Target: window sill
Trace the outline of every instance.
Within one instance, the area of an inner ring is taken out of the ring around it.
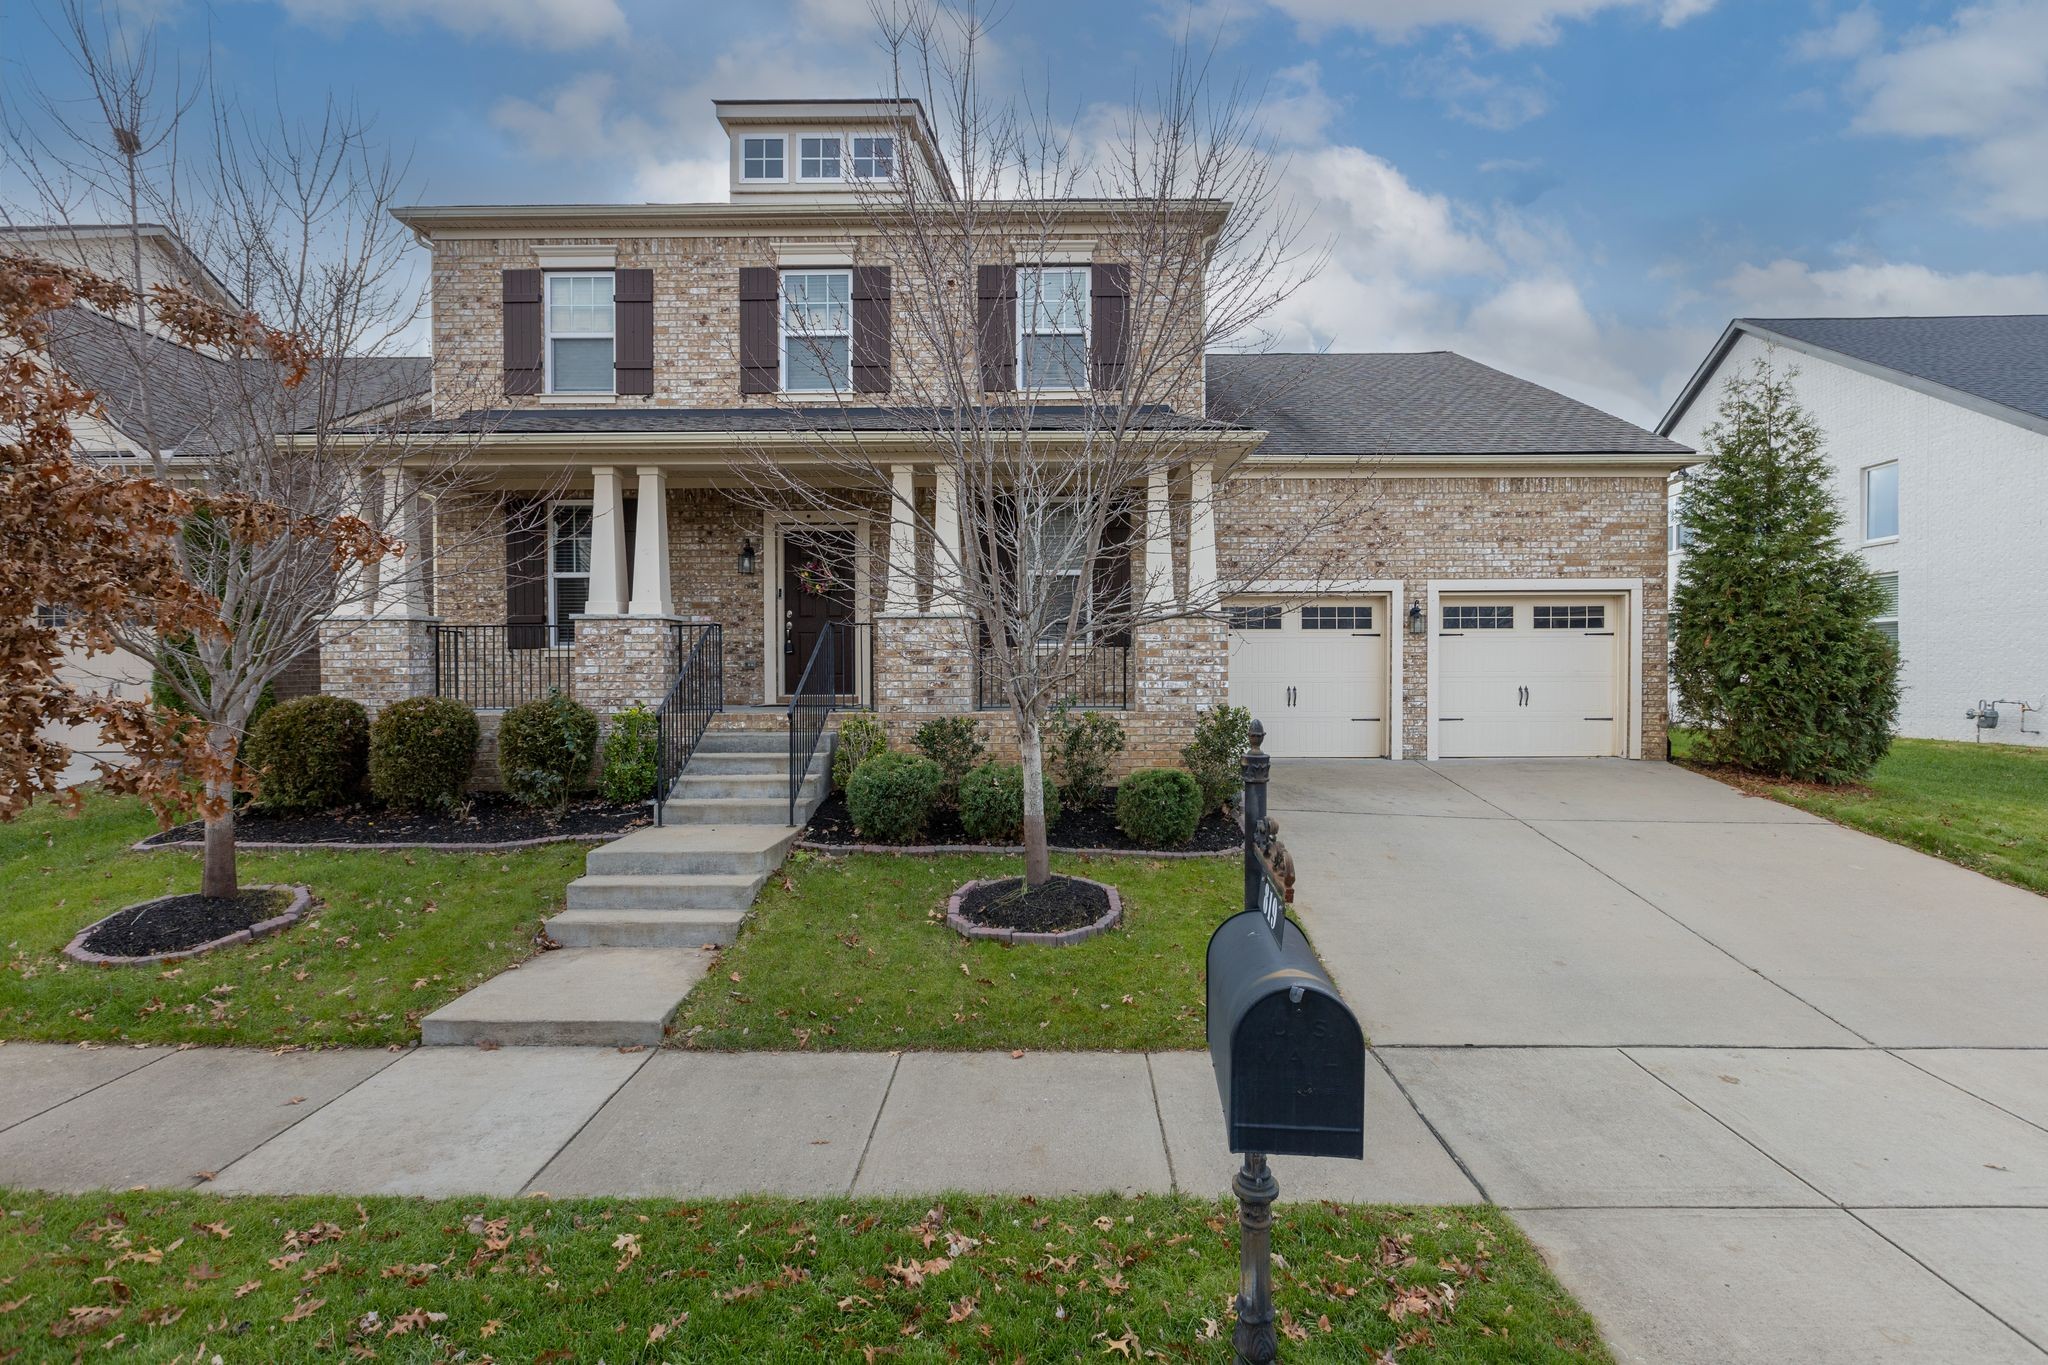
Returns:
[[[1861,542],[1860,548],[1869,548],[1895,544],[1899,541],[1900,537],[1896,535],[1871,539],[1867,539]]]
[[[615,393],[546,393],[538,396],[538,401],[544,406],[564,406],[581,407],[614,405],[618,399]]]

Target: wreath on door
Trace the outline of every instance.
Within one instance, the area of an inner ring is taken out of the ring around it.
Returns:
[[[796,571],[800,590],[809,595],[823,597],[839,584],[837,577],[822,560],[814,558],[800,565]]]

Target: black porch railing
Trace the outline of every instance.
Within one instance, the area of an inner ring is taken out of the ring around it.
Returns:
[[[477,709],[503,709],[546,698],[552,690],[571,695],[574,651],[568,640],[544,625],[436,625],[431,628],[434,668],[434,696],[457,700]]]
[[[668,692],[656,710],[657,734],[657,772],[654,796],[656,823],[663,824],[666,800],[677,777],[693,755],[713,715],[723,709],[722,629],[718,624],[677,625],[676,652],[677,672]]]
[[[1131,696],[1132,647],[1127,644],[1101,642],[1075,648],[1069,659],[1069,675],[1062,681],[1061,699],[1074,709],[1129,709]],[[1005,710],[1010,704],[993,658],[993,646],[984,645],[976,655],[976,705],[979,710]],[[1058,648],[1051,644],[1035,646],[1042,662],[1049,663]]]
[[[851,686],[841,674],[841,653],[858,647],[852,624],[831,624],[822,629],[797,684],[793,688],[787,710],[789,753],[789,824],[796,825],[799,794],[825,730],[830,715],[849,695],[841,689]]]

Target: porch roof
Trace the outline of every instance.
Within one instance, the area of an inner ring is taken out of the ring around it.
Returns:
[[[455,434],[516,435],[729,435],[740,438],[771,434],[832,433],[912,433],[938,431],[953,427],[957,420],[949,410],[844,406],[807,407],[677,408],[672,407],[493,409],[476,410],[424,424],[426,430]],[[988,423],[997,430],[1068,433],[1103,429],[1112,419],[1105,411],[1080,405],[1035,405],[986,408]],[[1209,419],[1182,414],[1162,403],[1136,408],[1132,425],[1142,430],[1234,429]]]

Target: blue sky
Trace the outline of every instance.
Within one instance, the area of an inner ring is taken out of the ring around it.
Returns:
[[[1334,248],[1328,267],[1282,318],[1293,344],[1341,349],[1456,349],[1640,420],[1653,419],[1731,315],[2048,311],[2048,0],[1995,0],[1961,5],[1903,0],[1009,0],[995,35],[991,85],[1049,87],[1058,111],[1117,101],[1162,61],[1181,27],[1218,42],[1217,73],[1264,89],[1269,129],[1288,157],[1281,190],[1309,207]],[[244,95],[308,104],[330,89],[376,113],[384,136],[411,149],[421,202],[695,199],[721,196],[723,167],[713,96],[868,95],[886,86],[865,0],[217,0],[122,0],[129,23],[154,23],[164,45],[196,59],[210,40],[216,75]],[[56,69],[54,44],[36,5],[0,0],[0,81]]]

